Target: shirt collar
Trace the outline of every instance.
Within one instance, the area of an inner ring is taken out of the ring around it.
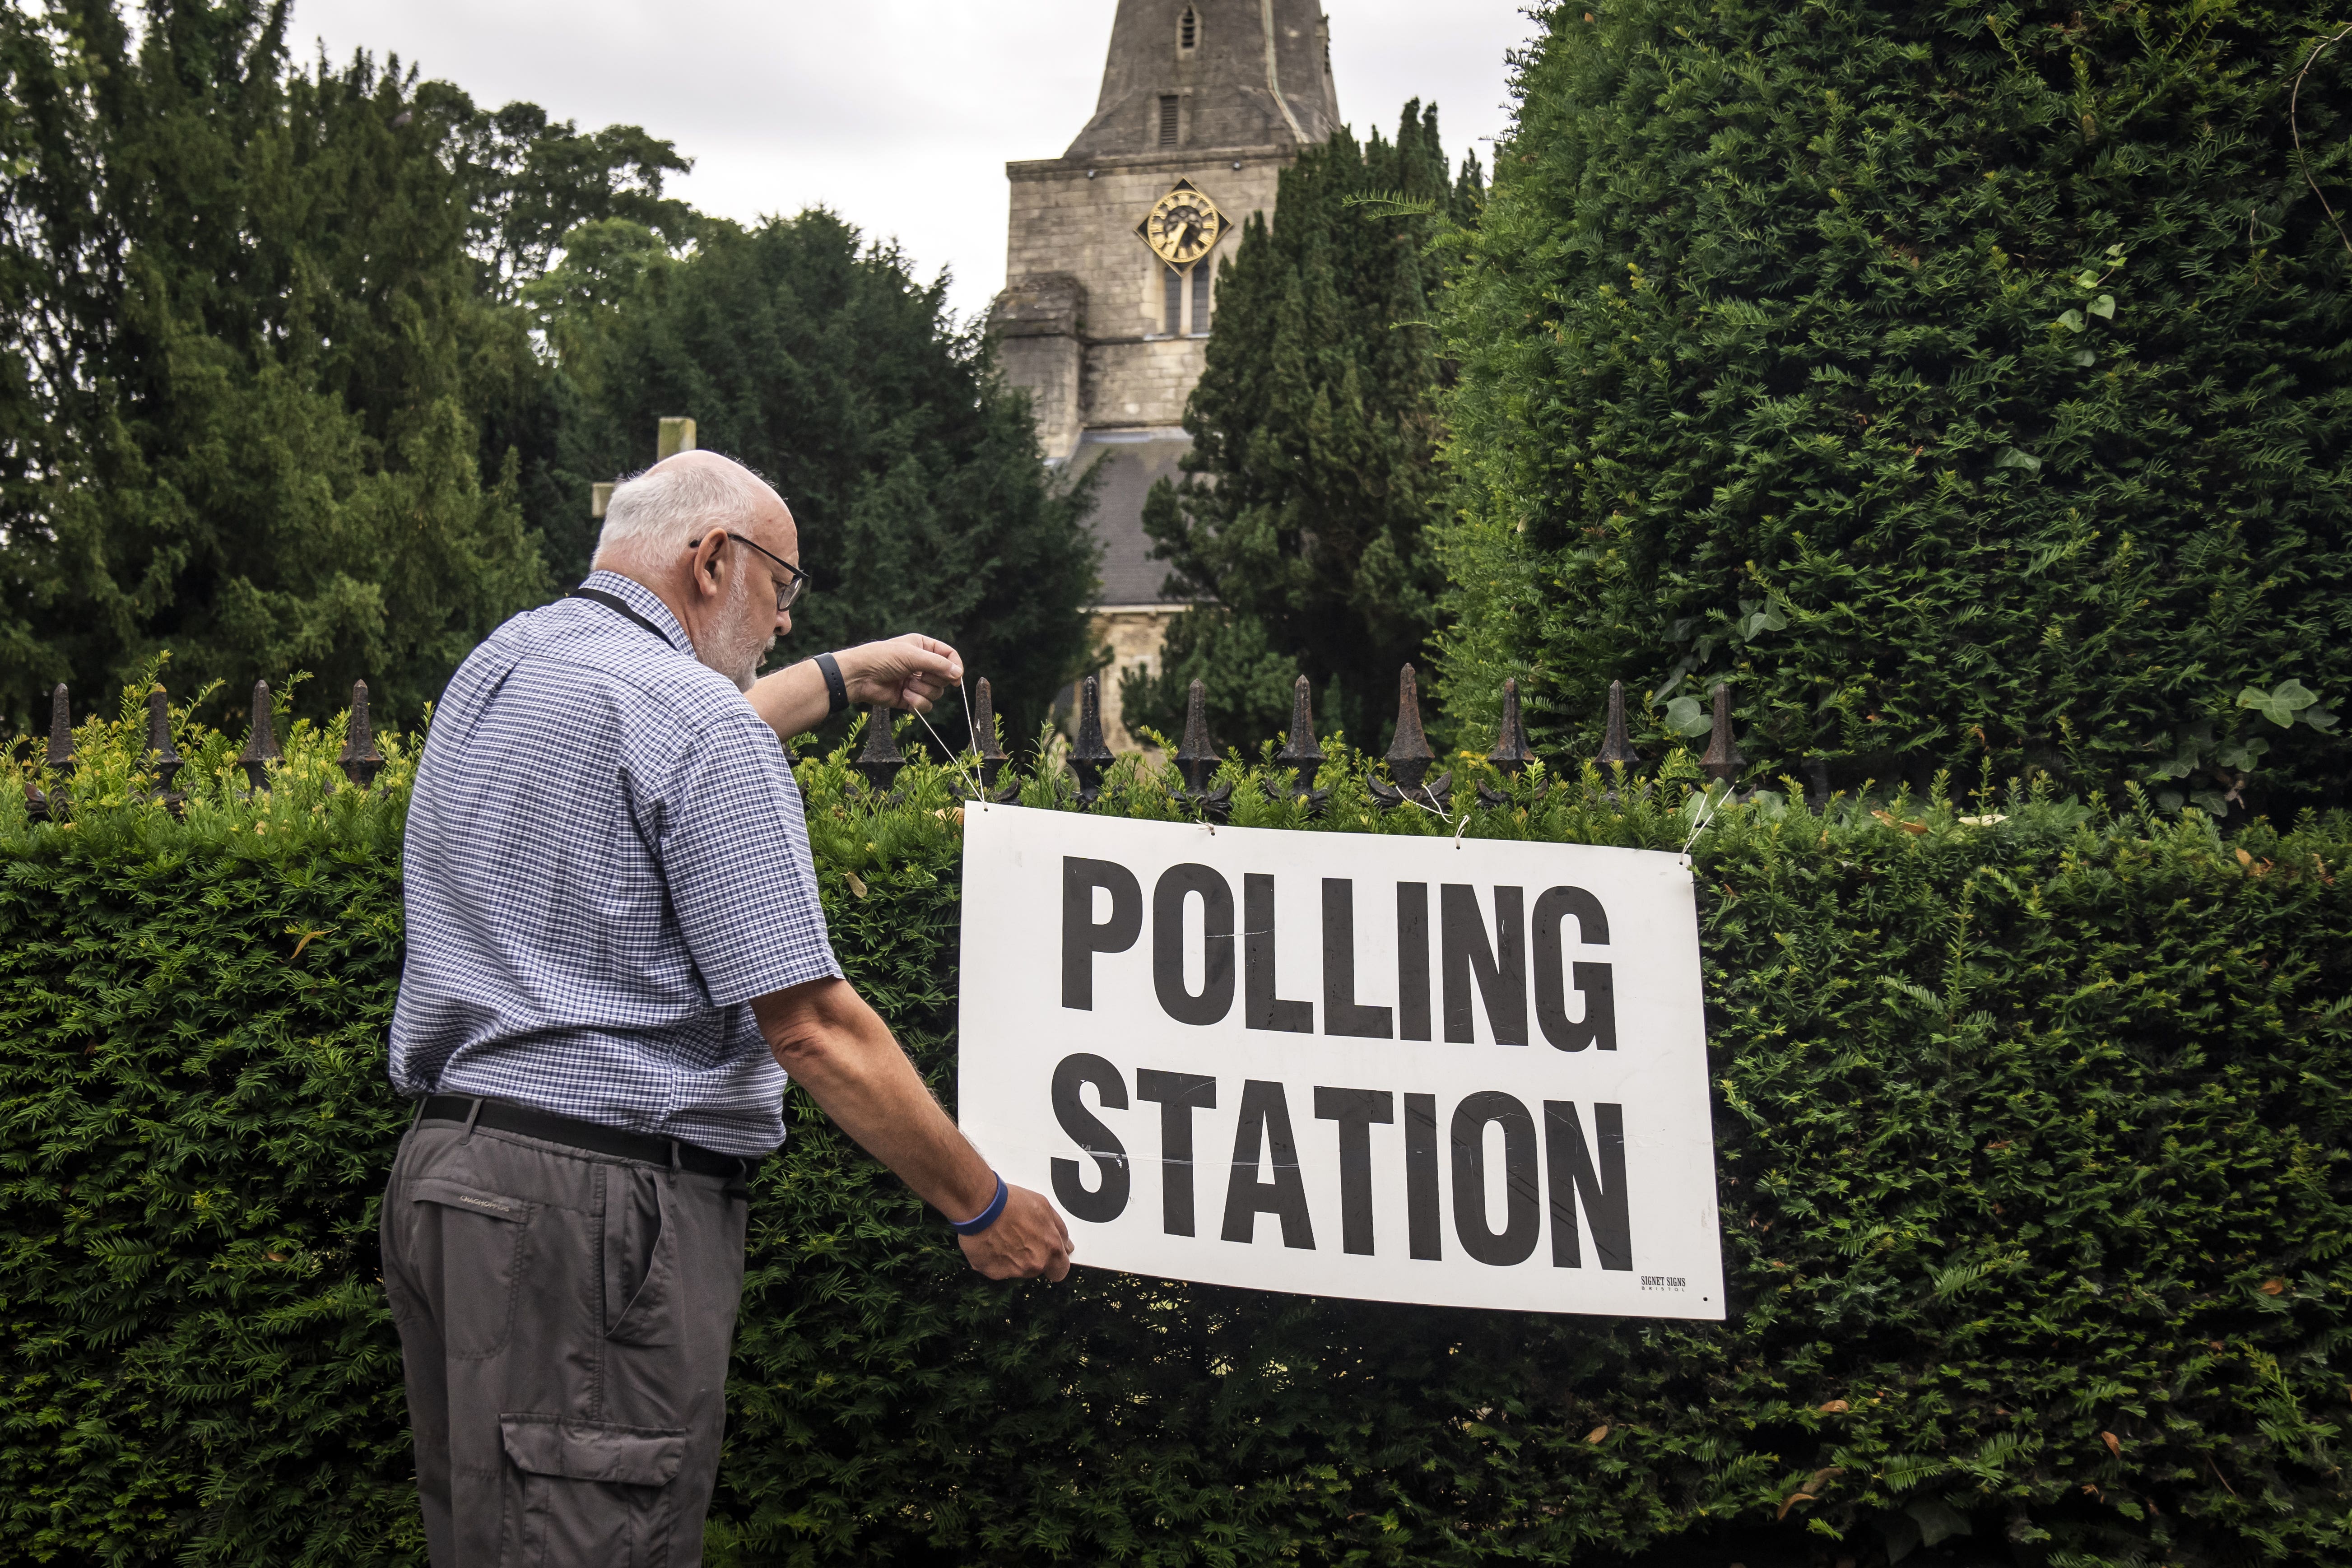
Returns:
[[[660,627],[676,650],[693,656],[690,637],[659,595],[635,580],[612,571],[599,570],[592,572],[580,586],[597,589],[620,598]]]

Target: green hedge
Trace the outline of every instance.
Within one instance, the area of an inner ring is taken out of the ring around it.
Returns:
[[[712,1556],[722,1563],[1465,1563],[1477,1561],[1973,1562],[2138,1564],[2339,1560],[2352,1553],[2352,1510],[2336,1451],[2352,1382],[2352,1182],[2345,1150],[2352,1049],[2352,825],[2340,816],[2219,837],[2200,816],[2064,803],[2026,790],[1992,802],[1759,803],[1719,811],[1696,842],[1731,1317],[1722,1324],[1515,1315],[1257,1294],[1080,1271],[1064,1285],[991,1285],[966,1272],[945,1230],[794,1095],[793,1139],[759,1189]],[[135,799],[123,730],[88,725],[73,821],[29,826],[9,788],[0,813],[0,1562],[417,1562],[395,1349],[373,1256],[376,1194],[404,1119],[381,1069],[400,950],[395,870],[404,752],[385,796],[331,788],[326,740],[306,730],[258,808],[227,794],[226,739],[184,732],[196,785],[183,822]],[[837,948],[938,1084],[950,1085],[960,838],[947,774],[918,765],[887,807],[860,803],[839,753],[800,765]],[[1508,805],[1470,813],[1468,834],[1677,847],[1691,832],[1679,752],[1647,793],[1612,805],[1597,779],[1523,778]],[[1323,772],[1331,803],[1311,825],[1238,768],[1237,820],[1328,831],[1447,833],[1454,823],[1370,809],[1360,759],[1344,753]],[[1160,816],[1181,809],[1123,763],[1114,809]]]

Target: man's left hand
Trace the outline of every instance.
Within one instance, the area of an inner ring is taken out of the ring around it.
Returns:
[[[964,675],[963,662],[954,648],[934,638],[911,633],[837,651],[835,656],[848,700],[853,706],[884,705],[895,709],[927,712],[941,693],[958,685]],[[814,729],[827,719],[831,704],[824,678],[814,659],[806,659],[760,679],[747,694],[753,710],[783,739]]]
[[[964,676],[963,663],[954,648],[936,639],[912,633],[838,651],[835,656],[852,702],[858,705],[884,704],[896,709],[927,712],[940,694],[958,685]]]

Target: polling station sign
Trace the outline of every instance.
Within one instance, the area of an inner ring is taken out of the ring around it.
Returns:
[[[959,1074],[961,1122],[1009,1180],[1048,1194],[1066,1216],[1081,1265],[1265,1289],[1458,1306],[1702,1319],[1725,1315],[1693,885],[1685,857],[1619,848],[1149,823],[977,804],[966,807]]]

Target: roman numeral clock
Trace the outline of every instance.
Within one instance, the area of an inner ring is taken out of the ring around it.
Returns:
[[[1181,272],[1187,271],[1213,248],[1231,225],[1210,198],[1187,180],[1180,180],[1155,204],[1139,225],[1136,233],[1168,266]]]

